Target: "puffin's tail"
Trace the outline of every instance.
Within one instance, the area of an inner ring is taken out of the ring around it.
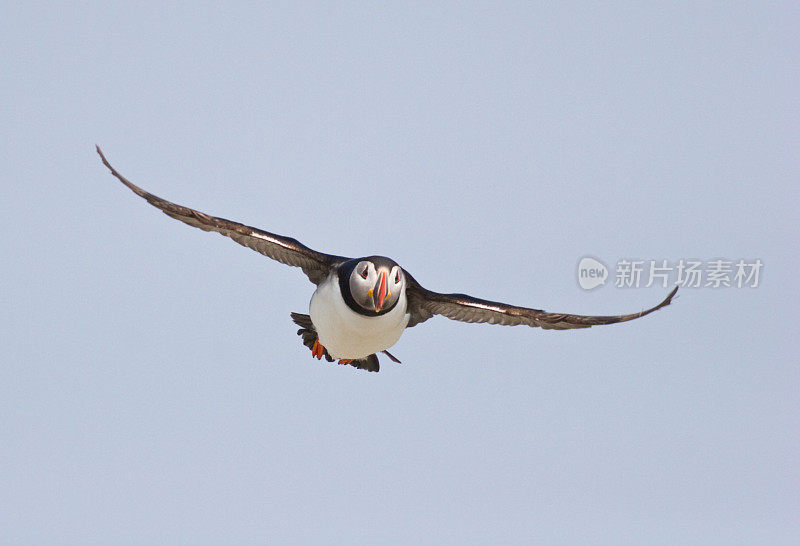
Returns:
[[[301,327],[296,333],[301,336],[303,344],[311,350],[313,351],[315,343],[318,339],[317,333],[311,320],[309,315],[302,314],[291,312],[291,318],[296,324]],[[325,350],[324,355],[327,361],[332,362],[335,360],[329,355],[327,350]]]

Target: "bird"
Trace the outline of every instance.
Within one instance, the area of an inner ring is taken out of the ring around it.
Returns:
[[[291,318],[300,328],[297,333],[315,358],[374,372],[380,371],[378,353],[385,354],[393,363],[401,362],[387,350],[398,341],[405,330],[422,323],[436,315],[467,323],[483,323],[512,326],[523,325],[545,329],[564,330],[619,323],[637,319],[670,305],[677,291],[677,285],[660,304],[640,312],[622,315],[598,316],[556,313],[486,300],[459,293],[439,293],[424,288],[406,269],[390,258],[377,255],[353,258],[328,254],[311,249],[293,238],[272,233],[237,222],[214,216],[165,200],[133,184],[111,165],[97,145],[96,152],[112,175],[136,194],[167,215],[193,227],[223,235],[278,262],[299,268],[316,287],[310,301],[308,314],[290,313]]]

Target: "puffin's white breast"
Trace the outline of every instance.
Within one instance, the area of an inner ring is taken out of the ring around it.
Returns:
[[[359,314],[349,308],[343,299],[337,277],[333,273],[315,290],[310,303],[310,317],[318,333],[319,341],[328,351],[331,356],[338,359],[355,359],[362,358],[389,348],[399,340],[410,318],[406,311],[408,306],[404,290],[394,308],[386,314],[372,317]]]

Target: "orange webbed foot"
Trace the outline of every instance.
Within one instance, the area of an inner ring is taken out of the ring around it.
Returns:
[[[318,340],[317,339],[314,343],[312,350],[312,356],[318,359],[320,359],[324,356],[325,352],[325,348],[324,346],[320,344]]]
[[[340,359],[338,363],[340,365],[345,365],[350,364],[355,360],[353,359]]]

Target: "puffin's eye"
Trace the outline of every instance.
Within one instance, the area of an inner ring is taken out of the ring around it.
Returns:
[[[364,279],[367,279],[368,277],[368,267],[365,267],[361,273],[361,277]]]
[[[401,281],[400,280],[399,270],[396,274],[395,280],[395,284],[397,284]]]

